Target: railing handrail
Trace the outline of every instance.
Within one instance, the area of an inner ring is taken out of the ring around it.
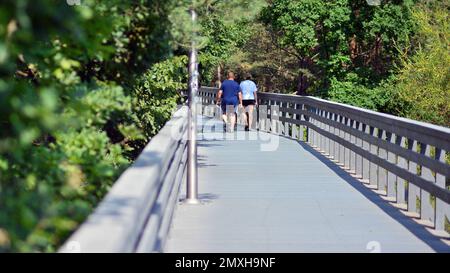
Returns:
[[[337,109],[346,111],[350,114],[366,114],[365,118],[370,118],[376,120],[381,123],[385,124],[385,126],[392,126],[404,128],[408,127],[408,130],[414,131],[423,135],[436,138],[443,140],[447,143],[449,143],[450,133],[450,128],[429,123],[415,120],[407,118],[379,112],[355,106],[331,101],[311,96],[302,96],[278,93],[262,92],[258,92],[259,96],[270,98],[272,96],[278,99],[286,99],[286,102],[294,103],[295,102],[303,103],[305,102],[320,103],[329,107],[333,107]],[[215,87],[202,87],[203,90],[209,90],[215,92],[219,89]],[[448,147],[441,147],[447,150],[450,150],[450,143]]]
[[[187,111],[186,107],[181,107],[160,131],[147,145],[137,159],[120,177],[92,214],[88,218],[65,243],[58,251],[63,252],[143,252],[160,251],[165,240],[171,217],[178,193],[179,186],[184,174],[186,158],[186,145]]]
[[[367,183],[371,184],[402,207],[426,221],[431,221],[435,228],[440,231],[447,230],[450,223],[450,193],[448,182],[450,175],[450,166],[445,156],[450,150],[450,128],[374,111],[358,107],[330,101],[314,97],[260,92],[258,95],[259,105],[267,105],[267,109],[260,107],[259,115],[252,115],[257,117],[258,129],[304,141],[318,150]],[[203,87],[198,91],[204,104],[213,103],[218,88],[210,87]],[[306,140],[302,139],[305,132]]]

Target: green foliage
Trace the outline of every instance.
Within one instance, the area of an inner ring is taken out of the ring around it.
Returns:
[[[259,19],[264,23],[265,31],[260,31],[245,43],[244,50],[257,49],[254,53],[243,55],[251,60],[247,65],[259,74],[256,79],[264,90],[290,93],[294,91],[301,95],[316,95],[336,101],[388,113],[448,126],[450,122],[450,105],[449,70],[450,56],[448,48],[449,42],[448,1],[408,0],[399,1],[385,0],[378,6],[369,6],[365,0],[350,1],[346,0],[303,0],[299,1],[281,0],[273,0],[262,12]]]
[[[104,1],[94,0],[83,0],[80,6],[70,6],[64,1],[42,0],[5,0],[0,3],[0,131],[0,245],[0,252],[23,251],[53,252],[85,218],[103,197],[120,174],[170,117],[181,97],[179,91],[187,88],[187,59],[185,55],[186,41],[192,41],[192,31],[200,25],[198,45],[205,47],[202,63],[207,71],[220,60],[228,58],[244,36],[235,19],[250,18],[260,11],[257,5],[266,1],[211,1],[139,0],[135,1],[119,0]],[[193,3],[200,16],[198,25],[191,25],[187,11]]]
[[[187,90],[187,79],[188,75],[187,66],[188,58],[185,56],[177,56],[160,63],[154,65],[145,73],[139,78],[134,91],[134,95],[137,99],[134,106],[137,114],[139,126],[142,130],[147,138],[154,136],[170,117],[177,104],[180,100],[180,90]]]
[[[242,46],[248,37],[248,33],[244,32],[247,28],[245,27],[246,23],[241,21],[228,25],[223,22],[222,19],[215,16],[211,16],[202,20],[202,34],[208,39],[201,51],[200,59],[200,63],[202,66],[202,80],[207,84],[211,82],[216,75],[216,67],[222,64],[235,55],[238,47]]]
[[[446,215],[445,218],[444,230],[448,232],[449,234],[450,232],[450,221]]]
[[[177,1],[130,1],[120,0],[106,1],[86,0],[79,6],[68,6],[65,1],[37,0],[12,1],[5,0],[0,5],[0,145],[0,252],[21,251],[53,252],[87,216],[108,191],[112,184],[145,144],[168,119],[179,95],[174,91],[186,86],[177,83],[184,80],[179,73],[186,73],[186,58],[182,56],[182,61],[157,63],[171,55],[170,30],[171,25],[166,17]],[[137,77],[152,66],[146,74],[145,99],[132,87]],[[143,126],[142,120],[152,120],[151,126]]]
[[[239,49],[235,50],[230,58],[223,64],[224,72],[229,69],[237,72],[238,78],[248,72],[252,74],[255,81],[258,85],[259,91],[270,92],[286,92],[291,90],[295,90],[297,78],[301,69],[299,66],[297,56],[294,50],[290,47],[281,47],[276,43],[277,35],[260,23],[254,23],[252,24],[245,24],[245,28],[246,38],[242,45],[239,45]]]
[[[330,86],[328,92],[329,99],[335,101],[347,104],[361,107],[376,111],[377,110],[385,108],[390,99],[391,99],[386,89],[382,87],[373,88],[369,88],[360,83],[354,80],[355,74],[349,74],[347,79],[343,81],[339,81],[335,78],[332,78]]]
[[[178,49],[185,50],[192,46],[192,41],[194,41],[196,46],[200,51],[199,59],[200,65],[201,82],[207,85],[214,84],[214,80],[220,80],[221,74],[225,74],[223,70],[217,76],[217,68],[225,65],[229,59],[233,57],[249,36],[248,28],[253,23],[253,19],[258,15],[261,9],[265,6],[267,1],[263,0],[250,0],[246,1],[238,0],[221,1],[201,0],[193,1],[189,0],[178,1],[177,7],[173,9],[169,17],[173,25],[172,32],[174,39],[173,43]],[[195,8],[197,15],[196,23],[193,23],[189,13],[187,12],[191,6]]]
[[[174,44],[185,49],[191,47],[193,41],[195,41],[197,48],[201,49],[214,39],[215,33],[209,33],[208,26],[212,21],[216,21],[212,24],[218,24],[224,27],[215,29],[220,31],[219,36],[225,33],[228,36],[227,32],[234,32],[228,28],[232,28],[239,22],[252,20],[266,4],[267,0],[229,0],[225,1],[205,0],[179,0],[169,16],[172,26],[172,35],[174,38]],[[191,16],[188,12],[191,8],[195,9],[198,18],[195,23],[191,20]]]
[[[117,170],[127,165],[128,161],[122,154],[122,148],[120,145],[111,143],[106,133],[92,127],[83,129],[79,131],[71,131],[56,135],[56,139],[57,147],[65,156],[68,164],[72,165],[79,166],[84,176],[80,183],[86,183],[82,188],[94,197],[101,198],[107,191],[109,187],[118,174]]]
[[[390,74],[396,60],[392,54],[396,47],[403,48],[408,42],[414,26],[410,9],[413,1],[383,1],[382,5],[378,7],[369,6],[365,1],[332,0],[334,1],[312,0],[293,1],[285,0],[275,0],[264,10],[261,17],[263,22],[277,34],[280,47],[293,49],[300,65],[297,92],[315,94],[328,88],[333,78],[341,81],[346,79],[348,73],[357,73],[359,77],[366,78],[374,83],[378,83]]]
[[[12,243],[11,248],[21,251],[54,251],[54,247],[78,225],[90,211],[95,204],[104,196],[121,171],[127,166],[129,161],[126,157],[124,151],[130,148],[124,144],[113,144],[107,134],[102,128],[109,122],[119,122],[118,117],[127,115],[131,108],[130,98],[123,95],[121,88],[105,86],[86,93],[77,100],[73,101],[60,116],[60,120],[67,120],[69,127],[62,126],[45,139],[34,140],[36,146],[24,146],[13,153],[4,153],[9,162],[4,167],[0,178],[1,186],[0,208],[7,213],[0,220],[0,226],[10,234]],[[72,208],[64,214],[66,206]],[[115,99],[120,99],[122,103],[118,103]],[[81,212],[75,209],[80,206]],[[74,205],[66,204],[74,201]],[[17,215],[16,219],[10,215]]]
[[[405,116],[414,119],[422,120],[446,126],[450,126],[450,55],[449,47],[450,41],[450,19],[448,14],[449,2],[430,8],[424,4],[417,8],[414,13],[414,17],[418,24],[418,31],[417,38],[419,46],[414,55],[403,59],[402,66],[397,78],[397,83],[395,87],[401,99],[408,103],[411,106],[405,112]]]

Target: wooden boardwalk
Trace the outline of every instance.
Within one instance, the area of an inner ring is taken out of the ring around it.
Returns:
[[[244,132],[241,127],[237,133],[217,134],[215,140],[200,133],[199,138],[206,137],[198,143],[200,197],[204,203],[200,205],[187,205],[180,202],[177,206],[164,252],[369,252],[373,251],[390,252],[450,252],[448,243],[430,234],[426,228],[407,216],[321,154],[302,142],[261,132]],[[185,194],[184,184],[181,190],[180,200]],[[211,124],[212,120],[205,120]]]

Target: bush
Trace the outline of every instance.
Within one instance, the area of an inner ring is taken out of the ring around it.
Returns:
[[[188,75],[187,66],[188,58],[185,56],[176,56],[160,63],[153,65],[143,76],[138,79],[136,86],[133,91],[133,95],[136,99],[134,108],[136,112],[137,119],[137,123],[145,135],[147,139],[155,135],[171,116],[176,106],[180,101],[181,97],[181,90],[187,90],[187,79]]]
[[[449,3],[442,3],[430,9],[425,5],[420,6],[413,14],[418,23],[419,29],[417,40],[418,39],[421,45],[412,57],[404,59],[402,63],[403,67],[398,75],[397,88],[399,96],[411,106],[404,114],[410,118],[430,122],[450,127],[450,53],[448,49],[450,42],[450,22],[448,12]]]
[[[123,170],[128,166],[142,147],[168,119],[178,97],[176,91],[181,85],[174,84],[182,79],[176,68],[179,64],[184,74],[186,58],[173,58],[184,62],[157,62],[171,55],[167,14],[175,1],[155,1],[159,5],[147,5],[147,1],[103,1],[85,0],[81,6],[68,6],[65,1],[35,0],[13,1],[7,0],[0,4],[0,36],[4,38],[0,44],[0,252],[53,252],[77,227],[97,205]],[[129,87],[148,67],[153,67],[145,76],[146,80],[138,93]]]
[[[339,81],[335,78],[332,78],[330,82],[330,86],[328,90],[328,99],[338,102],[356,106],[376,111],[380,111],[382,109],[386,109],[388,103],[390,99],[390,92],[386,88],[382,87],[375,87],[371,88],[366,86],[359,82],[358,78],[355,74],[349,73],[347,76],[345,81]]]
[[[36,141],[34,146],[29,146],[10,154],[5,154],[7,160],[3,167],[1,177],[0,206],[5,213],[0,218],[0,225],[4,234],[8,234],[10,244],[2,246],[5,250],[32,251],[54,251],[56,246],[79,224],[106,193],[121,171],[127,166],[129,161],[125,156],[126,145],[113,144],[102,127],[115,117],[127,114],[131,108],[130,98],[123,95],[120,87],[111,87],[105,86],[88,92],[72,103],[59,118],[68,121],[68,125],[54,132],[49,139]],[[121,100],[122,104],[116,102],[117,98]]]

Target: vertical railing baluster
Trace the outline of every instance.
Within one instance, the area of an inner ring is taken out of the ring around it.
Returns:
[[[330,140],[329,146],[329,150],[330,158],[332,158],[334,160],[336,158],[335,149],[335,141],[331,139]],[[329,112],[328,120],[334,123],[331,123],[334,125],[335,115],[335,113]],[[334,135],[335,133],[335,126],[331,126],[330,127],[329,132]]]
[[[434,197],[430,195],[431,194],[421,188],[421,219],[427,221],[428,221],[434,225],[435,220],[435,201]],[[421,177],[428,181],[431,183],[435,183],[435,177],[430,169],[423,166],[421,166]],[[431,158],[432,148],[431,146],[421,142],[421,149],[420,153],[426,157]]]
[[[397,178],[396,187],[396,198],[397,204],[404,205],[402,204],[407,205],[408,199],[408,194],[409,182],[404,179],[399,177]],[[406,137],[398,136],[396,138],[396,144],[401,147],[406,148],[408,148],[408,142]],[[408,170],[408,161],[404,158],[400,156],[397,156],[397,165],[402,168],[406,170]]]
[[[313,147],[315,147],[314,142],[314,131],[310,128],[312,127],[308,127],[307,129],[308,143]],[[312,123],[310,124],[314,125],[314,119],[310,114],[309,117],[309,123]],[[313,110],[311,106],[307,106],[308,112],[312,114]]]
[[[281,108],[288,104],[281,102],[283,101],[279,101],[278,105],[280,110],[279,115],[279,120],[278,124],[279,126],[278,130],[278,134],[283,135],[285,135],[286,131],[285,132],[285,127],[287,122],[283,121],[282,120],[284,116],[285,118],[286,112],[282,111],[281,112]]]
[[[363,177],[363,159],[361,155],[357,154],[356,153],[355,160],[355,172],[356,176],[362,179]],[[354,128],[359,131],[358,132],[362,133],[363,131],[363,127],[361,122],[356,121],[354,125]],[[355,142],[357,146],[362,148],[363,146],[362,139],[359,137],[361,136],[356,136],[356,140]]]
[[[349,167],[351,173],[356,173],[356,154],[353,150],[349,149],[350,150],[350,154]],[[355,125],[356,122],[352,119],[349,119],[348,125],[349,127],[349,129],[354,129]],[[349,138],[350,142],[351,143],[356,145],[356,138],[353,134],[349,134]]]
[[[366,158],[364,156],[363,161],[363,181],[367,183],[370,183],[370,161]],[[363,124],[363,130],[366,135],[370,137],[371,133],[371,129],[369,125],[365,124]],[[363,149],[367,151],[370,151],[370,143],[367,141],[363,141]]]
[[[380,166],[378,166],[378,190],[383,192],[383,193],[387,194],[387,173],[385,169]],[[385,160],[389,159],[387,157],[387,151],[384,149],[379,147],[378,150],[378,156],[383,159]],[[378,132],[378,137],[380,141],[382,141],[386,140],[387,136],[385,130],[379,129]]]
[[[301,126],[300,128],[300,132],[302,140],[306,142],[309,142],[308,137],[309,139],[309,134],[308,136],[309,131],[308,126]],[[309,120],[310,120],[308,115],[303,114],[302,117],[305,122],[309,122]],[[302,111],[305,113],[307,113],[307,108],[306,104],[302,104]]]
[[[339,144],[339,161],[341,165],[345,167],[345,149],[343,145]],[[339,136],[341,139],[345,139],[345,134],[343,130],[339,130]],[[345,117],[344,116],[340,116],[339,121],[340,125],[343,125],[345,121]]]
[[[341,149],[341,145],[337,142],[335,142],[335,148],[334,146],[335,151],[335,155],[334,159],[337,163],[338,162],[341,160],[341,155],[340,153]],[[340,122],[340,118],[339,114],[335,114],[334,119],[334,120],[337,126]],[[337,127],[335,127],[335,131],[334,132],[336,136],[340,136],[340,129]]]
[[[344,165],[345,169],[349,170],[350,168],[350,149],[346,147],[344,147],[344,155],[345,153],[344,160]],[[344,131],[344,140],[348,142],[350,141],[350,135],[348,132]],[[348,127],[349,125],[350,118],[346,117],[344,119],[344,127]]]
[[[320,150],[319,139],[319,135],[317,131],[315,129],[313,133],[314,135],[314,146],[318,149]],[[314,121],[314,125],[317,127],[319,126],[318,122],[316,118],[314,118],[313,121]],[[318,115],[318,108],[316,107],[314,107],[314,114],[317,115]]]
[[[293,123],[291,127],[291,138],[296,139],[298,139],[297,132],[298,134],[298,130],[297,130],[299,125]],[[295,112],[298,108],[298,104],[297,103],[293,103],[294,113],[292,116],[293,121],[294,120],[298,120],[298,116],[300,116]]]
[[[421,204],[420,195],[420,188],[419,188],[415,185],[411,183],[408,183],[408,211],[414,213],[415,213],[420,216],[420,206],[421,208],[420,202]],[[418,145],[416,141],[412,139],[408,139],[408,148],[410,151],[417,152]],[[417,165],[414,161],[408,161],[408,167],[409,171],[415,174],[419,173],[418,172]]]
[[[259,117],[258,116],[259,121],[258,124],[260,132],[261,131],[267,131],[267,126],[268,112],[268,108],[267,104],[263,104],[265,105],[261,105],[258,107]]]
[[[391,172],[387,172],[387,197],[391,199],[392,200],[396,200],[396,193],[397,179],[396,175]],[[396,143],[396,135],[392,133],[388,132],[386,132],[387,142],[395,145]],[[388,161],[393,164],[398,164],[397,162],[397,158],[396,154],[392,152],[388,152],[387,157]]]
[[[320,151],[323,153],[325,153],[325,137],[320,133],[319,135]],[[325,124],[323,122],[319,121],[319,128],[323,130],[325,129]],[[324,116],[324,111],[322,110],[321,109],[319,113],[321,118]]]
[[[371,162],[370,163],[370,176],[369,180],[370,184],[374,186],[378,186],[378,167],[375,163]],[[373,138],[377,137],[377,133],[378,131],[376,127],[370,126],[370,134],[371,138]],[[378,148],[376,145],[372,144],[370,144],[370,152],[375,155],[378,155]]]
[[[436,210],[435,225],[435,229],[441,233],[445,234],[450,233],[450,204],[445,203],[445,202],[438,198],[436,198]],[[446,177],[440,173],[436,173],[436,184],[442,188],[446,188]],[[446,158],[445,157],[445,151],[440,149],[436,149],[435,158],[441,162],[445,163]]]
[[[283,134],[287,137],[290,137],[291,133],[290,129],[292,126],[293,125],[289,122],[285,121],[285,134]],[[293,116],[290,112],[289,114],[286,110],[285,117],[286,118],[292,119]],[[286,103],[286,108],[292,108],[291,103]]]
[[[326,137],[325,140],[325,151],[328,157],[329,156],[331,155],[330,146],[330,142],[331,142],[330,138]],[[329,121],[331,113],[328,111],[326,111],[325,114],[324,118]],[[327,132],[331,132],[331,126],[327,124],[325,125],[325,129]]]

